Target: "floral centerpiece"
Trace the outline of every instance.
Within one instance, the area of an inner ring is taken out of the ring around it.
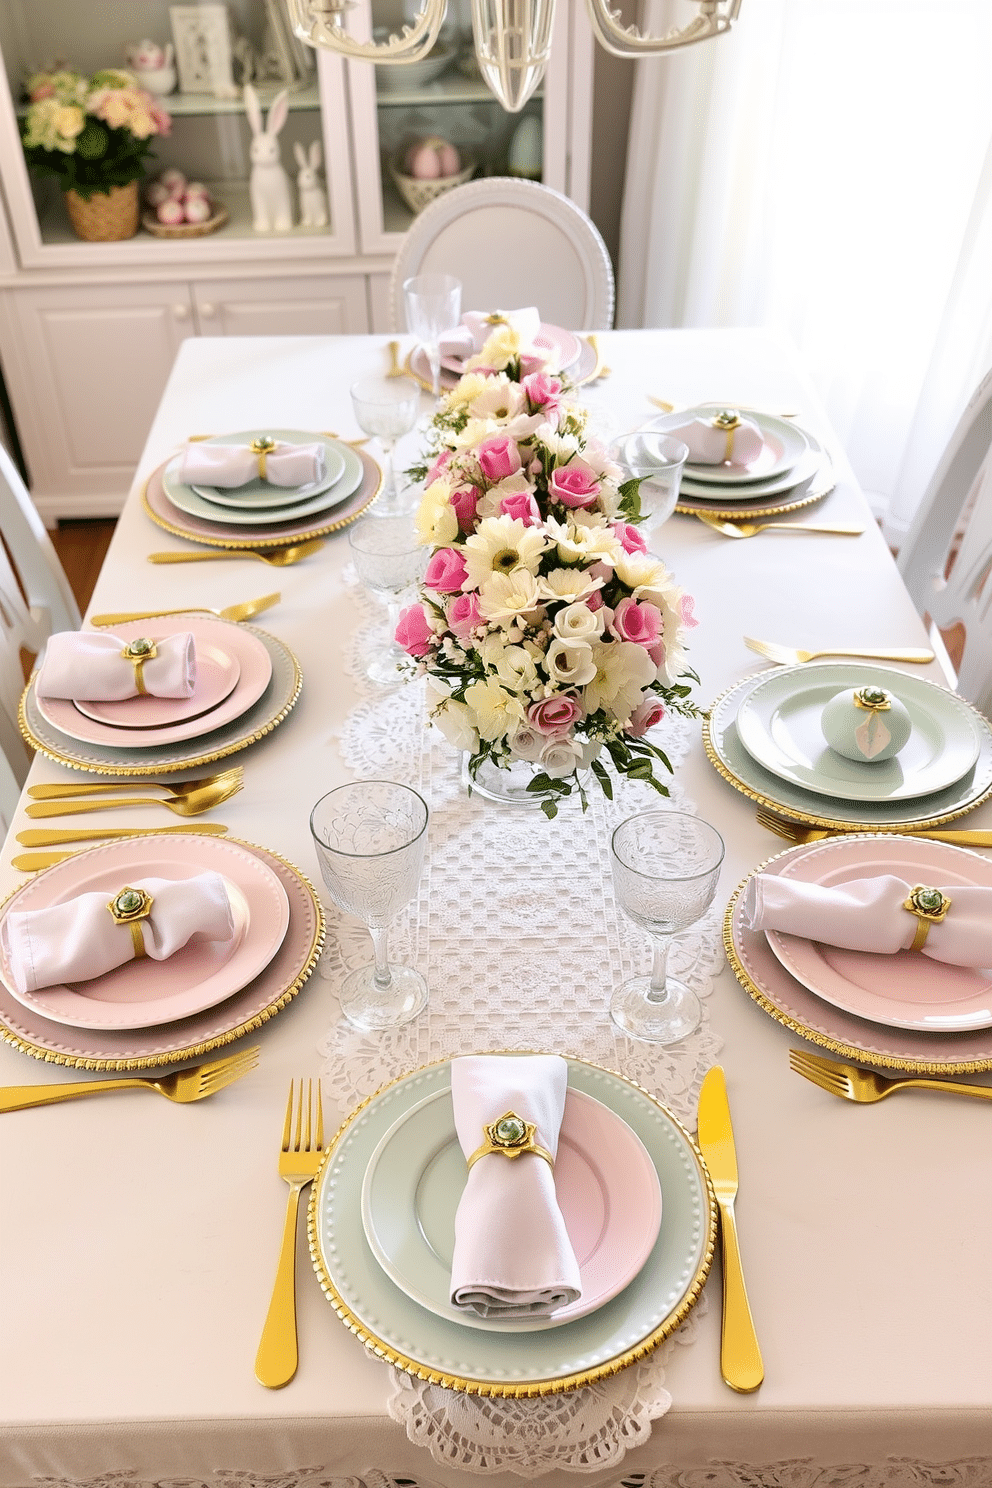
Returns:
[[[524,760],[534,767],[529,787],[551,818],[560,798],[577,790],[586,809],[582,772],[590,771],[609,798],[613,787],[605,756],[619,772],[669,794],[654,772],[656,763],[672,770],[664,751],[645,736],[669,709],[693,717],[700,712],[689,696],[696,676],[686,663],[686,634],[695,623],[691,602],[639,533],[639,481],[628,481],[587,427],[587,411],[571,397],[563,378],[546,373],[508,325],[497,325],[481,352],[469,360],[458,384],[442,400],[431,426],[428,464],[411,472],[427,484],[416,519],[420,539],[431,549],[419,603],[402,611],[395,637],[427,675],[431,718],[454,746],[468,753],[471,778],[486,764],[504,769]]]

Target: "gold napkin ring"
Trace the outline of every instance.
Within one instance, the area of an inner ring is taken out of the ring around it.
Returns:
[[[527,1122],[510,1109],[497,1120],[483,1128],[485,1139],[481,1146],[467,1158],[467,1170],[471,1168],[480,1158],[492,1154],[499,1154],[514,1159],[525,1153],[531,1153],[544,1159],[553,1170],[554,1159],[549,1151],[535,1141],[536,1124]]]
[[[158,648],[154,641],[150,641],[147,636],[139,636],[137,640],[128,642],[121,654],[125,661],[129,661],[134,668],[134,685],[138,690],[138,697],[148,697],[148,689],[145,685],[144,665],[146,661],[153,661],[158,654]]]
[[[259,436],[252,440],[249,446],[250,451],[258,457],[258,478],[264,482],[267,478],[266,462],[267,455],[276,449],[276,442],[268,436]]]
[[[909,897],[901,906],[916,917],[918,922],[915,935],[909,950],[920,951],[926,942],[931,925],[943,922],[953,901],[939,889],[923,885],[916,885],[910,891]]]
[[[710,421],[715,429],[722,429],[727,442],[724,446],[723,454],[724,462],[728,461],[734,452],[734,436],[741,425],[741,417],[736,408],[721,408],[719,413],[715,413]]]
[[[874,713],[891,710],[891,701],[889,695],[884,689],[873,687],[865,687],[854,692],[853,699],[855,707]]]
[[[107,906],[116,924],[126,926],[130,931],[134,948],[135,960],[147,956],[140,922],[150,916],[154,898],[143,889],[126,886],[114,896]]]

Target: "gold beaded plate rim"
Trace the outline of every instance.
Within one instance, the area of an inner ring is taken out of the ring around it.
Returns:
[[[784,859],[796,857],[821,843],[801,844],[774,855],[747,873],[734,890],[725,913],[723,925],[723,943],[727,959],[739,983],[758,1006],[776,1022],[815,1045],[854,1063],[927,1077],[935,1077],[987,1072],[992,1069],[992,1057],[941,1061],[900,1055],[848,1041],[817,1028],[779,1007],[767,991],[756,982],[742,961],[734,936],[735,915],[741,897],[752,877]],[[775,962],[783,977],[803,992],[807,992],[779,962]],[[850,834],[867,840],[890,837],[891,833],[867,832]],[[925,1040],[930,1035],[917,1031],[917,1036]],[[867,1025],[877,1031],[879,1025]]]
[[[824,455],[822,468],[802,498],[777,504],[770,502],[736,503],[731,506],[719,506],[712,502],[680,495],[674,512],[686,515],[708,516],[718,520],[742,521],[750,518],[773,517],[778,514],[786,514],[808,507],[825,498],[837,485],[830,458]]]
[[[767,669],[738,680],[720,694],[711,706],[702,724],[702,740],[707,757],[718,774],[729,784],[748,799],[791,822],[814,828],[839,830],[850,834],[887,832],[910,833],[921,828],[936,827],[956,820],[972,811],[992,796],[992,781],[971,799],[937,815],[924,815],[894,822],[879,820],[855,822],[785,803],[777,797],[759,790],[743,781],[721,757],[712,739],[712,714],[738,690],[742,691],[770,673]],[[968,701],[953,693],[960,704],[974,714],[986,742],[992,737],[988,722]],[[801,665],[793,670],[801,672]]]
[[[221,621],[222,624],[237,624],[259,637],[268,648],[275,647],[282,653],[291,670],[284,701],[271,716],[249,733],[230,741],[224,746],[174,760],[158,757],[133,766],[95,761],[76,752],[66,752],[38,737],[27,718],[27,705],[37,678],[32,676],[21,696],[18,712],[18,723],[22,736],[32,749],[72,770],[137,781],[164,774],[173,774],[227,758],[246,749],[266,736],[283,722],[295,706],[301,694],[303,682],[302,670],[295,655],[285,642],[268,632],[241,622]],[[185,612],[202,618],[202,611],[189,610],[168,618],[178,622]],[[246,711],[259,707],[264,700],[263,696]],[[234,727],[239,720],[235,719],[227,727]],[[204,733],[201,738],[208,739],[210,734]]]
[[[568,1392],[613,1376],[650,1354],[681,1325],[699,1298],[713,1261],[717,1229],[717,1205],[711,1177],[698,1145],[681,1121],[654,1095],[638,1083],[608,1067],[564,1053],[563,1058],[618,1079],[658,1108],[677,1130],[694,1161],[701,1177],[705,1211],[701,1254],[694,1273],[677,1305],[665,1319],[636,1344],[590,1369],[537,1380],[514,1382],[470,1378],[433,1368],[404,1354],[380,1337],[352,1311],[336,1287],[325,1266],[318,1233],[323,1178],[338,1145],[365,1109],[384,1093],[422,1073],[450,1063],[449,1056],[408,1071],[381,1086],[349,1113],[327,1145],[311,1189],[307,1225],[310,1255],[320,1286],[337,1316],[370,1353],[421,1380],[471,1395],[510,1398],[531,1398]],[[488,1054],[536,1055],[548,1051],[502,1049],[481,1052]]]
[[[47,1048],[15,1032],[0,1018],[0,1042],[45,1063],[81,1070],[133,1073],[183,1063],[223,1048],[262,1027],[288,1005],[310,978],[322,954],[326,935],[326,920],[322,905],[310,880],[293,862],[274,850],[236,837],[225,837],[225,841],[239,846],[279,865],[295,880],[314,910],[314,926],[309,945],[290,980],[266,1005],[241,1022],[208,1038],[196,1040],[186,1047],[153,1054],[115,1057],[111,1056],[79,1054]],[[19,883],[0,902],[0,919],[12,898],[25,887]],[[100,853],[109,843],[81,850],[75,857],[83,858]],[[52,869],[44,869],[34,876],[36,880]],[[266,976],[267,968],[259,975]]]

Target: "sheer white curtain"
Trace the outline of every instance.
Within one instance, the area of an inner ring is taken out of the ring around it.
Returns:
[[[859,476],[898,544],[958,415],[992,359],[992,3],[988,0],[746,0],[732,35],[637,67],[623,210],[617,323],[624,326],[769,324],[787,331],[802,352]],[[661,30],[685,13],[678,0],[649,0],[645,23]]]

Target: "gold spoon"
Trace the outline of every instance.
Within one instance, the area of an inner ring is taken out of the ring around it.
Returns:
[[[158,804],[181,816],[193,816],[209,810],[227,800],[242,788],[242,782],[218,782],[202,787],[183,798],[129,798],[109,800],[34,801],[25,808],[27,816],[34,818],[61,816],[118,808]]]
[[[698,511],[694,513],[702,523],[713,530],[732,538],[749,538],[765,530],[772,529],[804,533],[805,532],[855,536],[862,535],[865,530],[861,527],[838,525],[832,526],[801,523],[776,522],[746,523],[723,521]]]
[[[130,779],[107,782],[57,783],[33,785],[28,788],[27,794],[36,799],[63,799],[80,796],[86,796],[125,789],[132,791],[137,788],[159,787],[168,791],[172,797],[184,797],[201,787],[231,781],[243,782],[243,766],[237,766],[228,770],[193,780],[170,782],[156,780]]]
[[[232,559],[254,558],[276,567],[284,567],[292,565],[320,550],[324,545],[323,539],[315,538],[306,542],[264,552],[250,548],[238,549],[219,549],[211,551],[165,551],[152,553],[147,556],[147,561],[156,564],[172,564]]]
[[[94,626],[109,626],[165,616],[195,613],[208,613],[222,619],[237,622],[245,621],[281,601],[281,593],[274,593],[255,600],[234,605],[218,610],[203,606],[190,605],[180,609],[168,609],[149,612],[119,612],[89,616],[89,623]]]

